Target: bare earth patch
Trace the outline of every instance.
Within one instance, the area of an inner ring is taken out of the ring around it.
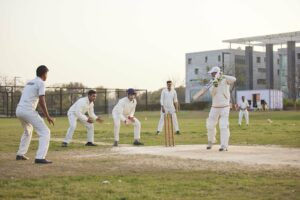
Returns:
[[[116,148],[112,149],[113,152],[117,152],[124,155],[139,155],[144,154],[149,155],[166,156],[175,158],[188,159],[211,161],[222,162],[232,162],[241,164],[246,165],[270,165],[276,167],[285,166],[289,166],[297,168],[300,168],[300,149],[294,148],[284,148],[276,146],[230,146],[229,151],[225,152],[219,152],[217,145],[211,150],[206,150],[206,145],[179,145],[175,147],[150,146],[140,147],[124,147]]]
[[[48,154],[48,158],[55,162],[50,165],[37,165],[33,163],[35,152],[32,151],[27,155],[32,159],[28,161],[15,161],[15,153],[4,153],[0,154],[0,178],[8,179],[29,178],[48,176],[94,175],[101,174],[117,173],[119,174],[160,171],[165,170],[203,170],[224,171],[251,170],[249,171],[272,170],[286,171],[293,170],[299,171],[300,167],[300,149],[292,148],[285,148],[274,146],[230,146],[229,152],[218,152],[217,145],[211,150],[206,150],[206,145],[179,145],[175,147],[152,146],[136,147],[129,145],[123,145],[113,148],[109,145],[101,146],[96,147],[88,147],[80,150],[50,151]]]

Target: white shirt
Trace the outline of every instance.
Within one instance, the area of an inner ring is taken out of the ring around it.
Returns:
[[[20,100],[17,106],[27,110],[36,110],[39,100],[39,96],[44,96],[45,94],[45,84],[43,80],[39,77],[36,77],[36,78],[28,82],[24,88],[22,92],[22,95]]]
[[[132,101],[130,101],[128,97],[123,97],[125,98],[120,99],[116,105],[114,107],[112,111],[113,115],[119,116],[122,121],[124,121],[129,117],[127,116],[133,117],[135,112],[136,104],[137,106],[137,101],[135,99]]]
[[[246,100],[243,102],[242,100],[239,104],[239,108],[244,111],[245,110],[249,107],[248,101]]]
[[[171,89],[170,91],[166,88],[162,90],[161,95],[160,103],[164,108],[164,109],[168,110],[175,111],[174,103],[177,103],[178,102],[176,90],[175,89]]]
[[[83,97],[79,99],[69,108],[68,113],[68,114],[70,113],[75,114],[75,116],[84,121],[87,121],[88,119],[88,117],[84,114],[88,113],[88,116],[95,120],[97,119],[97,117],[94,112],[94,103],[89,101],[88,97]]]
[[[212,107],[225,107],[230,105],[230,84],[233,84],[236,80],[236,78],[232,76],[224,75],[222,76],[222,80],[219,81],[218,86],[219,87],[215,87],[214,85],[210,88],[210,92],[212,96]]]

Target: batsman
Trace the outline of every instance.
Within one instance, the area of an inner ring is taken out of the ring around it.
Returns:
[[[236,80],[234,76],[223,75],[219,67],[215,66],[207,73],[211,74],[212,78],[209,86],[203,89],[205,90],[209,90],[212,97],[212,106],[208,117],[206,123],[207,132],[208,136],[208,143],[207,150],[211,149],[214,142],[216,142],[216,126],[219,121],[221,146],[218,151],[227,151],[229,143],[230,132],[229,127],[229,123],[230,101],[230,87]],[[200,97],[206,92],[202,91]]]

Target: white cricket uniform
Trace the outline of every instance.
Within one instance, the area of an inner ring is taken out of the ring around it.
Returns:
[[[226,148],[228,147],[229,140],[230,134],[229,127],[229,123],[230,101],[230,84],[233,84],[236,80],[236,78],[232,76],[223,75],[221,80],[219,82],[218,87],[213,86],[210,88],[210,92],[212,96],[212,106],[209,115],[208,119],[207,117],[206,125],[208,133],[208,141],[213,143],[217,140],[215,139],[216,133],[216,125],[219,119],[219,123],[221,142],[221,147]]]
[[[134,139],[139,141],[140,137],[141,125],[140,121],[136,118],[134,116],[135,110],[137,103],[138,102],[134,99],[133,101],[130,101],[128,97],[123,97],[125,98],[120,99],[116,105],[114,107],[112,111],[112,114],[114,122],[114,139],[115,141],[119,141],[120,124],[121,120],[123,122],[127,121],[128,124],[133,124],[134,128]],[[128,120],[128,117],[134,117],[135,122],[130,122],[132,121]]]
[[[164,107],[165,113],[162,112],[162,108],[161,111],[161,116],[158,125],[157,131],[161,132],[163,128],[164,124],[164,118],[165,114],[169,113],[173,116],[172,117],[173,124],[175,131],[179,131],[179,127],[177,119],[176,110],[174,104],[174,103],[178,103],[177,94],[175,89],[171,89],[170,91],[166,88],[162,90],[161,94],[160,105]]]
[[[45,83],[40,77],[36,77],[36,78],[28,82],[22,91],[22,95],[16,110],[16,115],[21,122],[22,126],[23,126],[24,130],[20,143],[19,149],[17,155],[21,156],[26,154],[28,150],[31,141],[33,129],[34,128],[39,136],[39,144],[36,156],[36,159],[45,159],[48,150],[50,138],[50,131],[44,121],[40,116],[36,110],[39,100],[39,96],[45,96]]]
[[[66,138],[65,136],[64,142],[69,143],[72,139],[75,129],[76,129],[77,121],[78,120],[86,127],[87,131],[87,142],[94,142],[94,127],[93,123],[91,123],[87,122],[88,118],[85,114],[88,113],[88,116],[94,120],[98,119],[94,112],[94,103],[89,101],[88,97],[83,97],[79,99],[69,108],[68,113],[68,118],[70,126],[67,131]]]
[[[246,100],[243,102],[242,100],[239,104],[239,109],[240,109],[239,113],[239,117],[238,124],[241,125],[243,116],[245,116],[247,126],[249,123],[249,113],[247,109],[249,106],[248,101]]]

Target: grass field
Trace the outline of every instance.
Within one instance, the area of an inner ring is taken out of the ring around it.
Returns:
[[[155,161],[164,162],[164,160],[149,156],[145,156],[147,162],[142,161],[141,156],[124,156],[104,154],[111,148],[113,140],[113,128],[112,119],[104,115],[105,123],[95,125],[95,142],[103,142],[110,145],[101,145],[93,149],[85,147],[82,143],[86,138],[85,128],[79,124],[74,136],[74,141],[69,148],[61,148],[60,144],[68,126],[67,118],[63,117],[56,118],[56,124],[51,129],[51,137],[56,141],[51,141],[48,157],[53,160],[54,164],[46,166],[39,166],[32,164],[38,141],[33,140],[28,154],[32,161],[18,162],[14,160],[16,151],[18,147],[22,129],[17,119],[0,119],[0,170],[0,199],[299,199],[300,193],[300,170],[287,167],[278,169],[260,168],[241,168],[229,163],[212,163],[205,161],[195,161],[194,165],[199,165],[199,168],[168,168],[155,167]],[[248,145],[280,145],[284,147],[300,148],[300,112],[291,111],[287,112],[250,112],[250,126],[238,127],[237,122],[237,112],[232,112],[230,118],[231,144]],[[205,120],[209,111],[196,112],[185,111],[178,113],[181,135],[175,137],[177,144],[202,144],[207,142],[205,126]],[[155,134],[160,112],[141,112],[136,114],[142,123],[142,141],[147,145],[163,145],[163,135],[157,136]],[[133,127],[121,126],[120,144],[130,144],[133,140]],[[74,155],[84,155],[88,153],[98,153],[103,151],[103,155],[96,158],[73,159]],[[181,162],[186,164],[186,160],[178,160],[173,163]],[[108,180],[109,184],[103,184],[103,180]],[[214,165],[222,165],[216,169]]]

